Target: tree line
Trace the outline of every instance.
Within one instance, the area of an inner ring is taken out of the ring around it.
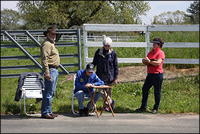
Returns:
[[[60,29],[81,28],[84,23],[93,24],[142,24],[140,16],[145,15],[151,8],[149,2],[141,1],[113,1],[109,0],[95,1],[40,1],[33,0],[35,1],[20,1],[17,3],[18,11],[15,11],[11,9],[5,9],[1,11],[1,30],[22,30],[41,29],[45,29],[50,26],[54,26],[56,29]],[[150,23],[155,24],[169,25],[176,24],[199,24],[199,1],[195,0],[187,9],[187,13],[178,10],[173,12],[167,11],[169,12],[164,12],[159,15],[154,17],[153,21]]]
[[[169,12],[164,12],[157,16],[154,16],[154,20],[153,20],[152,24],[158,24],[167,25],[180,24],[178,25],[185,24],[199,24],[199,1],[197,0],[190,4],[190,6],[186,9],[187,13],[183,12],[185,11],[180,11],[178,10],[173,12],[167,11]]]

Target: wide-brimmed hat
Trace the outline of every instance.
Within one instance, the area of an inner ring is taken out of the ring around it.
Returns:
[[[57,34],[60,34],[56,32],[54,27],[49,27],[46,32],[45,30],[43,33],[46,37],[47,32],[48,33]]]

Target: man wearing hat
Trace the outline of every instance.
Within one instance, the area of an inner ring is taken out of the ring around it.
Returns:
[[[75,82],[75,87],[74,94],[78,101],[79,107],[79,112],[80,116],[83,116],[85,114],[87,117],[88,113],[88,108],[90,107],[91,101],[91,99],[89,103],[88,103],[86,107],[85,108],[83,104],[84,96],[91,98],[88,90],[86,87],[91,87],[89,88],[92,95],[93,97],[94,93],[94,88],[90,86],[94,85],[95,86],[104,85],[104,83],[94,72],[94,65],[92,64],[88,64],[85,69],[79,70],[77,73],[76,79]],[[95,105],[96,103],[96,102],[101,96],[102,95],[98,92],[96,92],[94,99]],[[93,109],[93,105],[92,103],[91,109]]]
[[[163,79],[163,68],[162,68],[165,57],[165,55],[163,51],[161,49],[164,43],[164,42],[161,38],[157,37],[153,39],[154,40],[150,43],[153,43],[153,49],[148,53],[146,57],[142,59],[142,62],[146,65],[147,65],[147,74],[145,82],[142,89],[142,103],[139,109],[136,109],[136,111],[146,111],[147,106],[148,96],[149,89],[153,86],[154,86],[154,91],[155,103],[152,112],[154,114],[156,114],[159,107],[161,96],[161,87]]]
[[[59,73],[58,72],[58,67],[60,63],[60,59],[58,51],[55,45],[56,34],[58,34],[53,27],[49,27],[43,34],[47,37],[40,47],[41,53],[40,52],[41,59],[41,63],[43,68],[42,71],[43,75],[44,73],[45,85],[45,89],[43,92],[43,97],[42,101],[41,112],[42,118],[53,119],[58,116],[57,114],[53,114],[52,111],[51,107],[51,103],[53,99],[55,93],[56,87],[57,82]]]

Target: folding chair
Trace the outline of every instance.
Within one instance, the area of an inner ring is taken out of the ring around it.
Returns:
[[[42,115],[40,114],[27,114],[26,111],[26,105],[25,100],[29,98],[43,98],[42,91],[43,90],[45,89],[43,88],[41,83],[41,79],[40,79],[36,76],[26,76],[25,81],[24,79],[24,83],[21,89],[22,92],[20,102],[20,110],[21,112],[21,107],[22,99],[24,99],[24,111],[26,115],[30,116],[34,115],[35,116]]]
[[[74,88],[72,90],[72,111],[74,115],[79,115],[79,113],[75,113],[74,110],[74,99],[77,97],[74,97],[75,83],[76,77],[76,73],[74,76]],[[89,97],[84,97],[84,101],[92,100],[89,98]]]

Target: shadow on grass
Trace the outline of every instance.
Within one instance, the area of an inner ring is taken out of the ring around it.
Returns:
[[[3,104],[2,106],[5,110],[5,114],[9,114],[10,113],[15,114],[20,113],[20,110],[18,105],[14,104]]]
[[[58,109],[57,115],[58,114],[63,114],[65,116],[74,117],[72,118],[76,117],[74,118],[79,117],[80,117],[82,116],[76,115],[75,116],[72,112],[71,105],[63,105],[65,106],[60,106]],[[148,114],[152,112],[149,110],[147,110],[144,112],[137,111],[133,109],[121,107],[120,106],[116,106],[114,109],[114,113],[135,113]],[[78,105],[74,105],[74,109],[75,113],[78,113],[79,112],[79,108]],[[101,111],[103,107],[101,106],[97,106],[97,109],[100,116]],[[102,113],[112,113],[110,112],[102,111],[104,112]],[[92,116],[94,115],[96,116],[96,115],[95,113],[88,116]],[[87,116],[83,116],[83,117],[87,117]]]
[[[151,111],[147,110],[145,112],[133,110],[133,109],[121,107],[120,106],[116,106],[114,110],[114,113],[144,113],[142,114],[147,113],[151,113]]]

